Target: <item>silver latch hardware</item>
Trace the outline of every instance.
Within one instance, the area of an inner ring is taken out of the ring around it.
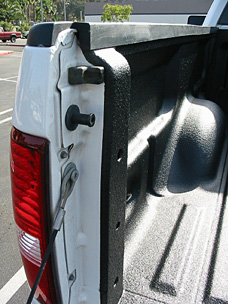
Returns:
[[[56,217],[54,222],[53,229],[59,231],[61,227],[65,215],[65,211],[64,209],[68,198],[72,192],[79,175],[78,171],[75,164],[71,162],[66,167],[64,171],[62,180],[61,189],[60,201],[60,205],[58,209]]]

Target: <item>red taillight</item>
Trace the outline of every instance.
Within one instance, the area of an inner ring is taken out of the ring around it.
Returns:
[[[21,132],[13,128],[11,134],[11,177],[13,205],[15,221],[17,226],[17,231],[19,246],[27,277],[30,287],[32,287],[39,269],[43,257],[48,244],[50,229],[49,225],[50,221],[48,214],[49,212],[49,199],[47,183],[48,181],[48,142],[44,139],[39,137],[35,137]],[[56,291],[51,261],[49,259],[37,289],[35,296],[42,303],[57,303]]]

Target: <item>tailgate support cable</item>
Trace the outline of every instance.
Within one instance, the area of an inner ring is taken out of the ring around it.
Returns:
[[[43,271],[46,265],[49,256],[52,251],[54,242],[58,232],[59,232],[63,222],[65,214],[65,209],[66,202],[68,198],[72,192],[79,175],[78,171],[74,163],[70,162],[66,167],[64,171],[61,186],[61,190],[60,203],[54,222],[53,228],[49,242],[40,267],[36,278],[27,301],[27,304],[31,304],[36,291],[38,285],[42,276]]]

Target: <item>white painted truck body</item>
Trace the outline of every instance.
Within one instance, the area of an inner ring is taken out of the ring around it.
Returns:
[[[100,229],[99,225],[100,219],[100,209],[99,205],[100,195],[100,176],[102,139],[104,97],[104,84],[97,87],[90,85],[78,87],[69,85],[67,80],[68,68],[75,65],[89,65],[78,46],[74,30],[66,30],[59,35],[54,46],[47,48],[39,48],[26,46],[23,54],[17,87],[13,118],[13,125],[23,132],[48,139],[51,144],[50,151],[51,189],[51,210],[54,215],[59,200],[61,180],[61,176],[66,164],[72,159],[76,160],[77,167],[83,174],[79,178],[76,186],[67,204],[66,220],[64,226],[65,236],[62,229],[58,236],[55,245],[60,283],[63,295],[64,303],[68,303],[70,296],[78,299],[79,304],[85,297],[90,303],[99,301],[99,270],[100,244],[99,239]],[[76,100],[82,111],[96,113],[96,124],[94,128],[81,127],[80,133],[76,131],[72,133],[65,128],[65,110]],[[77,288],[68,289],[68,276],[76,269],[79,274]],[[66,159],[61,159],[60,155],[62,151],[68,151],[68,146],[72,145],[72,138],[76,139],[77,144]],[[77,204],[74,203],[77,195]],[[29,77],[24,76],[29,72]],[[64,246],[68,247],[67,251]]]

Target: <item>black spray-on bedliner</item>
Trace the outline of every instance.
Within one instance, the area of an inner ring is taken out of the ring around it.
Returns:
[[[130,199],[127,206],[126,219],[126,231],[124,269],[124,287],[132,296],[125,295],[121,303],[131,303],[130,298],[138,295],[166,303],[202,303],[205,298],[210,303],[224,303],[228,302],[227,285],[227,271],[228,261],[226,229],[222,230],[224,219],[228,220],[228,214],[225,208],[226,198],[225,193],[227,165],[224,170],[226,158],[226,146],[225,144],[217,176],[206,184],[199,185],[193,190],[182,193],[167,193],[163,198],[147,193],[143,206],[137,209],[137,199]],[[219,234],[221,229],[223,233]]]
[[[227,274],[228,267],[227,236],[227,228],[228,212],[226,208],[226,183],[228,166],[227,161],[226,118],[222,110],[215,104],[211,102],[194,98],[188,95],[179,103],[178,110],[164,112],[162,108],[153,122],[138,132],[137,136],[131,139],[128,146],[128,191],[126,207],[124,271],[124,285],[125,293],[120,303],[144,303],[137,295],[143,296],[150,303],[228,303]],[[169,137],[164,144],[157,147],[164,132],[169,125]],[[151,150],[155,160],[160,158],[159,165],[150,166]],[[153,177],[149,178],[153,167]]]
[[[185,304],[203,303],[218,304],[228,303],[228,253],[227,228],[228,212],[226,208],[227,154],[227,138],[226,97],[227,88],[219,77],[214,86],[214,75],[227,74],[226,61],[228,35],[213,34],[210,30],[202,28],[186,28],[192,35],[172,35],[184,29],[171,27],[166,36],[158,36],[164,28],[157,26],[149,25],[149,39],[141,40],[130,30],[138,28],[130,25],[120,35],[114,26],[89,25],[73,24],[77,32],[78,42],[86,58],[92,65],[104,67],[105,99],[101,190],[101,273],[100,290],[102,304],[154,303]],[[105,44],[105,33],[112,37]],[[226,56],[226,60],[221,60],[221,55]],[[220,97],[221,89],[224,94]]]

